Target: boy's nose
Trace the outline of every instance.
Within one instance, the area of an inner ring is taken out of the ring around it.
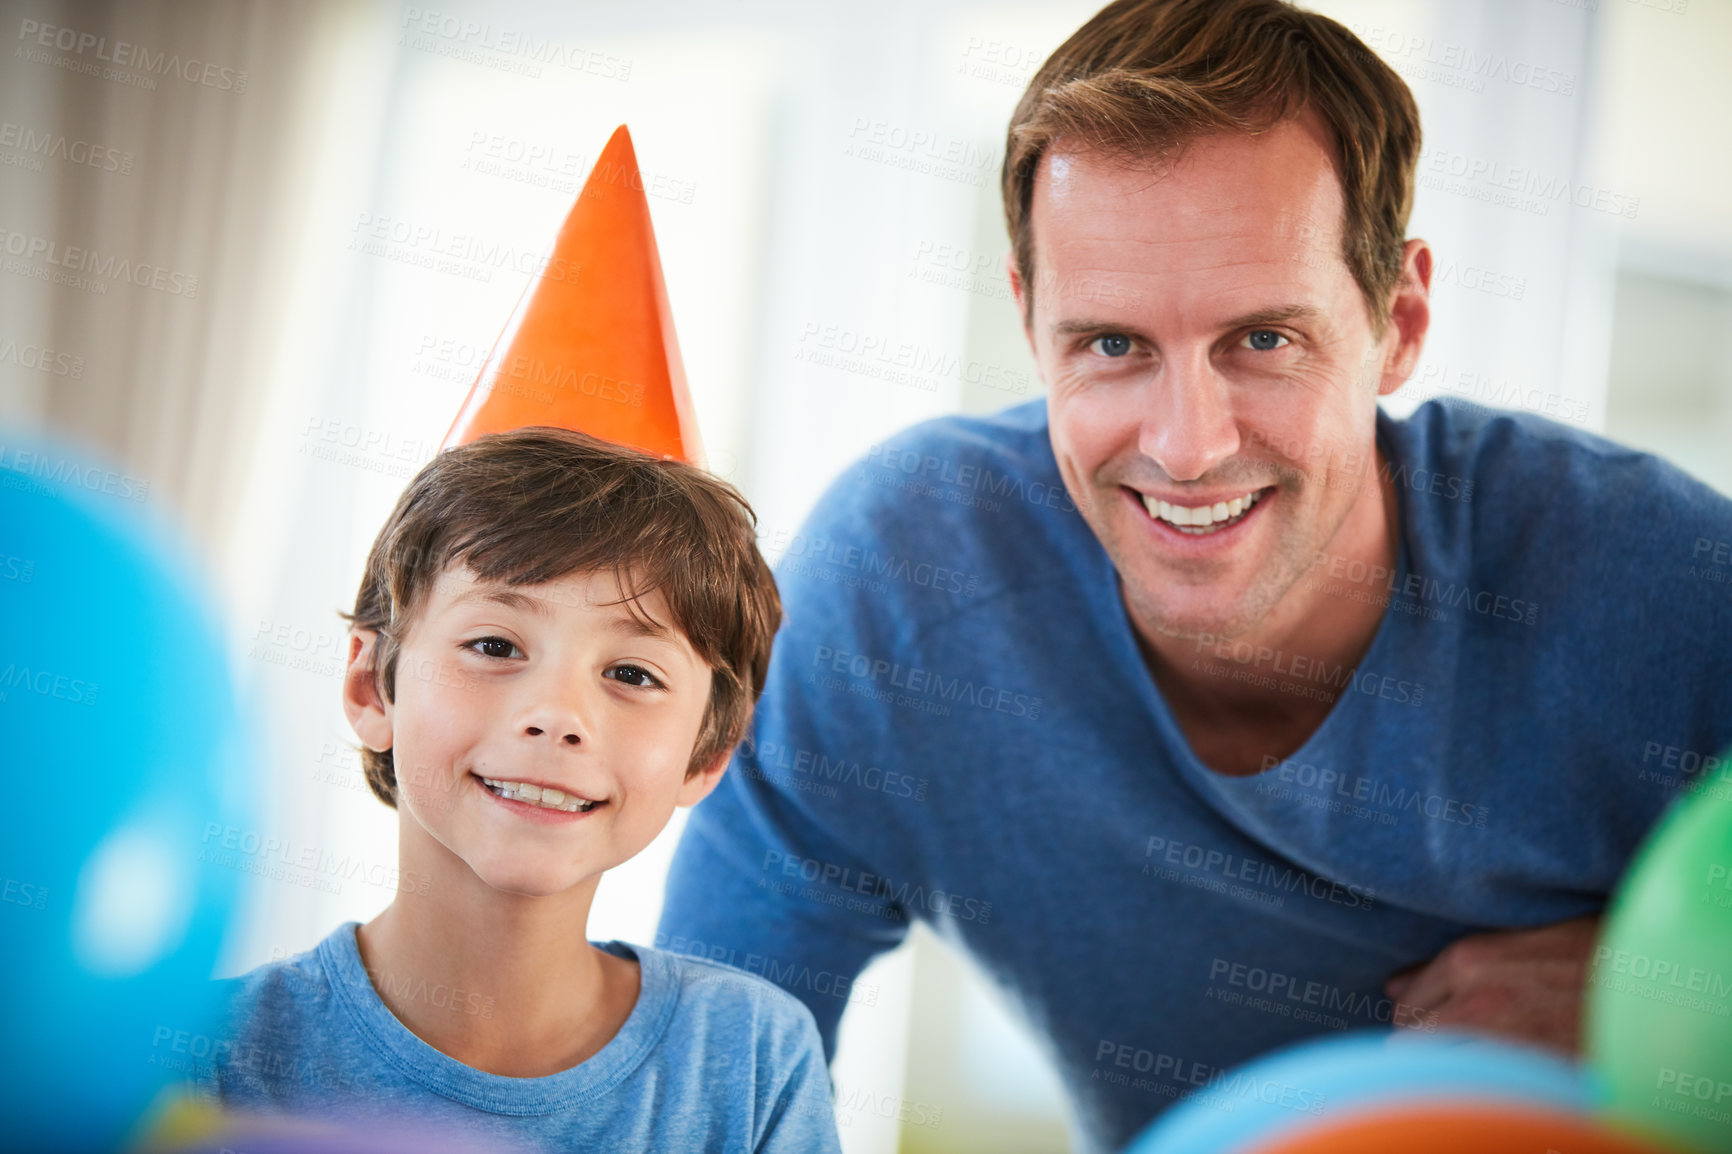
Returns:
[[[566,744],[574,746],[581,744],[581,737],[579,733],[574,731],[567,731],[560,739]],[[538,726],[532,724],[525,727],[525,731],[528,736],[535,737],[541,736],[547,731]]]
[[[573,749],[594,743],[596,732],[591,722],[606,705],[598,696],[598,688],[585,683],[584,672],[550,666],[522,685],[523,695],[515,712],[519,734],[538,743],[551,739],[562,749]]]
[[[551,737],[558,743],[570,747],[579,747],[592,736],[581,695],[567,684],[537,697],[520,717],[521,733],[526,737],[539,740]]]

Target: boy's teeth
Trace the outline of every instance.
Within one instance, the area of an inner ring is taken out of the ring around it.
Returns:
[[[1259,498],[1261,490],[1231,500],[1198,507],[1186,507],[1147,497],[1142,498],[1148,513],[1175,526],[1200,532],[1238,517],[1249,510]]]
[[[597,803],[589,801],[553,788],[545,788],[528,783],[505,781],[483,777],[483,781],[490,789],[505,798],[565,812],[586,812],[594,808]]]

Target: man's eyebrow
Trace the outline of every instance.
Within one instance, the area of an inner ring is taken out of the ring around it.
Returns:
[[[1310,305],[1293,304],[1254,311],[1229,321],[1224,327],[1228,329],[1239,329],[1280,323],[1293,320],[1314,321],[1320,320],[1324,314],[1318,309]]]
[[[1144,339],[1146,335],[1139,330],[1135,326],[1113,321],[1086,319],[1070,319],[1057,322],[1052,327],[1053,334],[1057,336],[1108,333],[1119,333]]]
[[[510,608],[531,613],[544,618],[552,616],[552,610],[544,600],[508,588],[486,587],[476,587],[458,596],[453,602],[453,606],[479,602],[498,604]]]
[[[1092,321],[1086,317],[1078,317],[1072,321],[1059,321],[1053,325],[1053,333],[1057,333],[1061,336],[1067,336],[1071,333],[1101,333],[1109,329],[1115,333],[1133,333],[1135,327],[1118,321]]]
[[[1310,305],[1293,304],[1257,310],[1229,320],[1221,327],[1227,331],[1298,320],[1315,322],[1323,317],[1322,311]],[[1147,341],[1149,336],[1135,326],[1113,321],[1081,318],[1061,321],[1054,324],[1052,332],[1057,336],[1081,335],[1111,333],[1121,334]]]

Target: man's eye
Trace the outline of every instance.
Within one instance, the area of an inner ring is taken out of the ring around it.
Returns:
[[[604,675],[632,686],[646,688],[663,688],[662,683],[652,674],[641,667],[633,665],[621,665],[609,668]]]
[[[512,641],[497,637],[485,637],[468,643],[466,647],[476,651],[489,658],[507,659],[516,654],[522,654]]]
[[[1126,336],[1119,334],[1108,334],[1094,339],[1089,346],[1091,350],[1099,355],[1111,358],[1118,358],[1128,355],[1132,349],[1132,341]]]
[[[1258,351],[1272,351],[1290,343],[1286,337],[1272,330],[1254,330],[1246,335],[1242,343],[1245,347]]]

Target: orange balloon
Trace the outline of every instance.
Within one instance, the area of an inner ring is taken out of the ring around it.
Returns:
[[[1499,1104],[1460,1102],[1386,1107],[1368,1107],[1332,1121],[1322,1121],[1244,1148],[1239,1154],[1508,1154],[1680,1154],[1677,1150],[1605,1126],[1581,1115]]]
[[[482,435],[538,425],[565,427],[661,456],[702,464],[702,450],[673,324],[641,176],[627,128],[621,124],[602,151],[560,232],[552,253],[526,289],[441,447],[465,444]]]

